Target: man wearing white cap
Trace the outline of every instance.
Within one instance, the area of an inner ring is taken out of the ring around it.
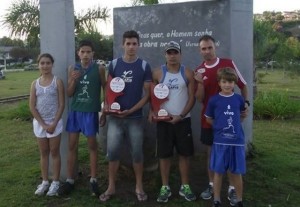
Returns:
[[[171,195],[171,190],[169,186],[169,175],[171,163],[171,158],[173,155],[173,149],[175,148],[179,157],[179,169],[181,177],[181,186],[179,190],[179,195],[184,197],[188,201],[194,201],[196,197],[191,190],[189,183],[189,158],[193,156],[194,150],[191,126],[190,110],[191,110],[195,102],[194,93],[194,84],[193,71],[181,64],[181,47],[177,42],[171,41],[166,45],[165,52],[166,64],[163,65],[157,68],[153,71],[153,78],[154,84],[163,84],[167,86],[169,90],[168,100],[162,104],[160,108],[165,110],[170,118],[169,120],[161,121],[157,121],[157,154],[159,158],[161,176],[162,180],[162,186],[156,202],[162,202],[166,203]],[[153,115],[153,111],[150,111],[149,120],[152,121]]]

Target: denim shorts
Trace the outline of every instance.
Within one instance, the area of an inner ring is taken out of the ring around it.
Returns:
[[[142,118],[135,119],[121,118],[116,117],[112,116],[109,116],[108,119],[107,142],[107,157],[109,161],[116,161],[120,160],[120,155],[121,147],[124,147],[123,140],[125,139],[129,139],[130,146],[130,150],[132,157],[134,163],[138,163],[143,162],[143,141],[144,137],[143,132],[144,131],[143,126],[143,122]]]

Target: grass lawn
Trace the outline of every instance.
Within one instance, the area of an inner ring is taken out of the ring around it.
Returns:
[[[248,160],[248,171],[245,177],[245,197],[251,205],[246,205],[260,207],[264,206],[279,207],[291,206],[295,207],[299,206],[300,199],[299,195],[300,183],[300,155],[299,151],[300,141],[300,120],[278,121],[263,121],[254,121],[253,129],[254,131],[254,145],[256,150],[256,154],[252,159]]]
[[[139,206],[154,207],[158,206],[171,207],[211,207],[211,201],[204,201],[199,199],[199,194],[206,187],[207,181],[205,169],[205,162],[203,154],[199,154],[192,159],[191,180],[192,187],[198,198],[196,202],[188,202],[179,197],[178,192],[179,175],[175,165],[171,170],[170,181],[173,195],[167,204],[157,204],[156,198],[160,185],[159,171],[145,172],[145,189],[149,196],[149,200],[142,204],[136,200],[134,192],[134,180],[132,170],[124,167],[120,168],[117,184],[117,196],[105,204],[100,204],[96,198],[90,196],[88,188],[88,155],[85,138],[80,138],[79,155],[79,176],[76,182],[76,188],[70,196],[49,198],[44,196],[39,198],[33,194],[40,181],[39,152],[36,140],[33,135],[31,121],[25,121],[9,118],[20,108],[18,104],[6,105],[1,104],[0,110],[0,207],[13,206],[49,206],[60,207],[71,206],[79,207],[83,206],[130,207]],[[247,165],[247,173],[244,177],[244,199],[246,207],[298,207],[300,202],[299,190],[300,186],[300,155],[299,151],[300,143],[300,119],[278,120],[273,121],[261,120],[254,120],[253,127],[253,140],[254,150],[253,157],[248,158]],[[105,190],[107,183],[107,163],[103,153],[99,153],[98,175],[101,192]],[[6,80],[15,80],[31,74],[26,84],[15,90],[20,92],[14,95],[24,94],[23,88],[28,92],[32,80],[39,75],[34,72],[21,72],[10,75],[19,78]],[[259,90],[274,82],[268,78],[272,75],[265,75],[263,84],[258,84]],[[288,81],[292,86],[285,85],[288,89],[293,88],[293,84],[300,84],[299,82]],[[230,206],[223,196],[224,206]],[[226,180],[224,181],[223,194],[225,195]],[[276,85],[274,84],[275,89],[278,89]],[[283,86],[279,84],[279,89]]]
[[[31,84],[34,79],[38,78],[40,74],[38,70],[34,71],[30,71],[16,72],[8,72],[4,74],[6,75],[5,79],[0,80],[0,98],[16,96],[21,95],[29,94]]]
[[[272,91],[276,91],[288,93],[289,95],[294,96],[300,97],[300,76],[295,74],[295,73],[289,71],[285,71],[277,69],[272,70],[258,69],[256,72],[258,80],[257,87],[258,87],[258,91],[265,91],[263,92]]]
[[[300,128],[299,130],[300,120],[291,120],[289,121],[254,121],[254,139],[255,153],[253,158],[248,159],[248,171],[244,178],[245,184],[245,193],[244,197],[246,206],[257,207],[269,206],[276,207],[281,207],[290,206],[297,207],[300,202],[299,192],[300,186],[300,156],[299,152],[300,140]],[[86,143],[84,138],[81,138],[79,156],[79,170],[81,173],[76,183],[76,189],[70,196],[49,198],[45,197],[38,197],[34,195],[35,188],[40,181],[39,154],[36,140],[33,136],[31,123],[30,121],[8,120],[1,120],[0,131],[1,131],[0,144],[0,161],[1,165],[0,178],[1,187],[0,190],[0,206],[99,206],[99,202],[95,198],[90,196],[88,189],[88,153],[86,149]],[[134,188],[134,181],[132,171],[122,167],[119,172],[118,182],[118,195],[109,202],[101,206],[119,207],[124,206],[141,206],[136,200],[133,192]],[[173,168],[170,178],[172,183],[173,195],[170,201],[163,206],[170,207],[188,206],[191,207],[207,207],[211,206],[211,202],[198,199],[196,202],[186,202],[178,196],[177,189],[179,181],[178,171]],[[193,182],[192,186],[197,196],[205,186],[206,178],[204,165],[205,161],[200,154],[192,160],[193,168],[192,166],[191,178]],[[160,180],[158,171],[145,173],[145,188],[149,195],[150,200],[142,206],[162,206],[156,203],[156,196],[160,187]],[[99,181],[101,190],[104,191],[107,184],[107,163],[104,158],[103,154],[99,154]]]

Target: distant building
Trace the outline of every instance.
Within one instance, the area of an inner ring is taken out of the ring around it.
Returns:
[[[293,11],[284,11],[279,13],[281,13],[283,17],[283,21],[293,21],[300,20],[300,10],[295,10]],[[255,18],[259,20],[264,20],[265,18],[263,14],[254,14]],[[271,12],[273,11],[269,11],[267,12]],[[279,12],[275,12],[273,13],[277,13]]]
[[[300,20],[300,10],[296,10],[294,11],[285,11],[283,12],[284,20],[287,21]]]
[[[13,47],[11,46],[0,46],[0,63],[3,64],[4,64],[4,60],[8,60],[13,59],[10,55],[10,51],[11,51]]]

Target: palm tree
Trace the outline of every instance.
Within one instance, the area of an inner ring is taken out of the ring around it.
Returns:
[[[21,0],[17,1],[14,1],[10,7],[9,6],[8,12],[4,15],[4,19],[1,23],[9,29],[12,36],[25,36],[29,42],[36,43],[38,42],[38,38],[40,30],[39,19],[39,9],[40,9],[38,0]],[[86,13],[83,12],[74,16],[75,20],[75,32],[76,34],[83,30],[88,31],[95,31],[95,26],[98,20],[106,21],[109,16],[108,11],[110,10],[106,7],[101,9],[100,6],[97,6],[92,9],[88,9]]]
[[[93,32],[97,31],[96,26],[97,21],[101,20],[106,21],[109,17],[109,13],[108,15],[109,9],[106,7],[102,8],[99,6],[94,6],[93,9],[88,9],[74,16],[75,20],[75,33],[77,34],[82,31],[89,32]]]

